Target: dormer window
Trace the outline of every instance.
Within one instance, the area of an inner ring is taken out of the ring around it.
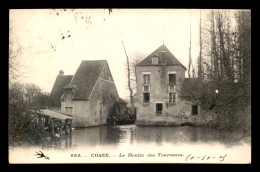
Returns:
[[[164,59],[166,51],[161,51],[161,57],[163,57]]]
[[[158,65],[158,57],[152,57],[152,64],[157,65]]]

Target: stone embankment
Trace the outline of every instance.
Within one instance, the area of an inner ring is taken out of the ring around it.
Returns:
[[[201,126],[214,125],[214,124],[216,120],[215,120],[217,116],[213,114],[206,114],[202,117],[197,115],[187,116],[160,116],[155,118],[157,119],[149,119],[151,120],[143,119],[137,119],[135,123],[136,125],[145,126]]]

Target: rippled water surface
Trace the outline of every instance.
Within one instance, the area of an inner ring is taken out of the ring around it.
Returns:
[[[186,126],[180,127],[160,127],[158,126],[154,127],[130,125],[119,125],[117,126],[105,126],[93,127],[77,129],[73,129],[72,133],[68,135],[64,135],[60,138],[56,138],[42,143],[35,146],[41,146],[44,148],[53,148],[62,149],[77,148],[89,146],[112,146],[116,147],[122,145],[133,145],[144,144],[148,143],[157,146],[162,146],[165,144],[181,144],[218,143],[228,146],[237,145],[245,142],[250,144],[250,137],[243,137],[241,133],[228,131],[222,131],[213,129],[196,127],[190,127]]]

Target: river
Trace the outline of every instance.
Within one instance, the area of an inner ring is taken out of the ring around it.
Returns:
[[[223,163],[251,163],[251,138],[248,136],[246,137],[240,132],[217,130],[211,128],[182,126],[182,127],[154,127],[130,125],[117,125],[115,126],[102,126],[77,129],[73,129],[71,134],[63,135],[61,137],[47,140],[38,144],[26,143],[18,147],[13,147],[9,148],[9,161],[12,163],[109,163],[113,162],[124,163],[134,163],[138,162],[149,163]],[[36,152],[42,151],[50,159],[38,158]],[[94,157],[105,154],[109,157]],[[174,156],[169,158],[169,155]],[[133,158],[134,155],[138,157]]]
[[[62,137],[47,141],[43,142],[39,145],[34,146],[40,146],[43,148],[68,149],[73,148],[105,146],[110,146],[115,147],[123,145],[139,145],[147,144],[157,146],[163,146],[166,144],[199,144],[203,143],[207,144],[216,143],[221,144],[225,146],[231,146],[238,145],[242,143],[250,143],[251,140],[250,137],[243,137],[243,134],[238,132],[232,131],[224,131],[203,127],[191,127],[187,126],[177,127],[163,127],[159,126],[153,127],[149,126],[123,125],[118,125],[114,126],[103,126],[84,128],[77,129],[73,129],[71,134],[66,135],[62,135]]]

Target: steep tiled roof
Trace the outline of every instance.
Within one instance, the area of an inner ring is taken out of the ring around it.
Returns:
[[[80,65],[70,83],[70,85],[74,85],[78,88],[77,89],[73,97],[73,100],[85,100],[89,99],[89,97],[97,81],[104,66],[107,62],[106,60],[94,60],[92,61],[82,61]]]
[[[152,64],[152,57],[159,57],[159,64],[157,65],[179,65],[183,67],[186,71],[186,67],[179,62],[177,58],[173,55],[165,45],[163,45],[161,46],[153,52],[147,57],[139,63],[138,62],[137,66],[154,66],[154,64]],[[163,50],[165,53],[165,54],[163,57],[162,52]]]
[[[56,78],[55,82],[53,86],[52,90],[50,94],[50,104],[53,105],[59,106],[60,104],[60,99],[64,91],[63,87],[68,84],[71,80],[73,76],[74,75],[58,75]]]
[[[201,81],[197,78],[185,78],[182,84],[181,92],[181,96],[185,97],[194,95],[198,94],[201,86]]]

